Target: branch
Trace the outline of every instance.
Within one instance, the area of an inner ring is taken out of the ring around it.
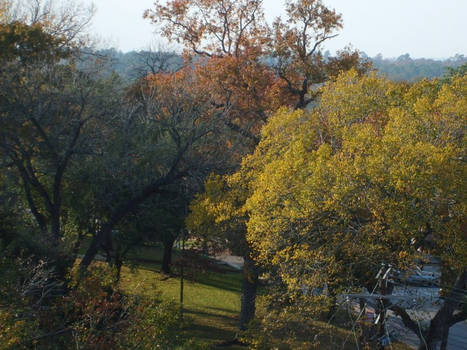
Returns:
[[[21,176],[22,174],[24,188],[27,201],[29,205],[30,209],[32,213],[36,219],[40,228],[43,232],[47,232],[47,226],[45,217],[38,210],[31,193],[30,189],[29,184],[26,179],[25,174],[20,170]]]
[[[22,159],[17,158],[16,164],[21,172],[22,170],[26,176],[27,175],[24,179],[26,179],[30,184],[36,188],[39,193],[43,198],[47,207],[48,207],[49,211],[53,211],[53,205],[52,201],[43,184],[40,182],[35,173],[35,171],[32,165],[30,154],[26,151],[19,140],[20,139],[16,139],[17,146],[19,147],[19,150],[23,157]],[[23,160],[26,164],[24,166],[22,163]]]
[[[463,311],[461,312],[456,314],[452,316],[449,322],[448,323],[449,327],[450,327],[459,322],[461,322],[467,319],[467,312]]]
[[[299,90],[293,86],[292,82],[288,79],[282,71],[279,71],[278,74],[280,78],[286,82],[289,90],[292,94],[298,95],[300,92],[300,90]]]
[[[229,120],[224,120],[224,124],[232,130],[238,133],[244,137],[249,139],[255,143],[256,144],[258,144],[260,140],[259,137],[256,136],[252,134],[252,133],[236,124],[233,123]]]
[[[405,309],[396,305],[392,306],[388,308],[393,311],[397,316],[401,317],[402,320],[405,326],[409,329],[416,334],[419,339],[422,340],[422,336],[420,333],[420,331],[417,323],[411,319],[410,315],[407,313]]]
[[[46,144],[51,152],[54,156],[56,161],[58,161],[58,155],[55,148],[54,148],[49,139],[43,128],[41,126],[36,119],[37,118],[31,117],[30,119],[34,126],[35,126],[39,133],[43,138]]]
[[[338,36],[338,34],[334,34],[336,35],[325,36],[321,39],[316,42],[311,50],[306,56],[309,57],[314,54],[316,50],[320,44],[327,40]]]
[[[244,32],[250,24],[251,24],[256,20],[255,15],[258,9],[260,3],[256,3],[254,8],[251,13],[250,18],[247,18],[247,21],[243,26],[242,21],[243,17],[240,17],[239,26],[239,31],[237,35],[235,46],[235,56],[238,57],[239,47],[242,40],[242,37]],[[243,10],[242,13],[243,15]]]
[[[31,211],[38,223],[41,230],[44,232],[47,230],[46,220],[44,216],[38,210],[31,193],[30,184],[31,181],[29,176],[20,159],[16,155],[13,151],[10,151],[10,156],[13,160],[13,161],[17,168],[22,178],[26,197],[28,203]]]
[[[176,171],[185,153],[190,145],[190,143],[186,143],[178,152],[167,174],[144,187],[139,194],[120,205],[111,216],[111,218],[104,224],[92,241],[80,264],[80,271],[85,272],[97,253],[100,245],[104,243],[105,239],[111,242],[111,232],[114,226],[120,222],[127,214],[133,211],[142,203],[147,199],[161,190],[161,187],[171,184],[176,180],[186,175],[186,171]]]

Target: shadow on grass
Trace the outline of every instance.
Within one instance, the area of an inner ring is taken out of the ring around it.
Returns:
[[[219,273],[213,272],[209,272],[202,275],[194,281],[196,282],[205,285],[237,293],[241,293],[241,282],[242,274],[239,272]]]
[[[200,339],[214,341],[217,343],[234,338],[236,334],[235,330],[230,330],[218,328],[217,327],[208,325],[192,324],[187,328],[192,336],[196,339]]]
[[[189,308],[184,309],[184,313],[189,315],[192,316],[203,316],[203,318],[216,319],[223,319],[223,321],[227,321],[233,325],[236,325],[237,320],[236,313],[232,312],[232,310],[224,309],[220,308],[216,308],[206,307],[209,309],[213,310],[213,312],[202,311]],[[223,314],[216,313],[215,310],[224,312],[226,313],[236,315],[234,316],[230,316]]]
[[[235,314],[236,316],[233,318],[237,319],[238,317],[237,318],[237,312],[233,312],[231,309],[215,307],[210,307],[208,306],[204,308],[214,311],[217,311],[226,313],[231,314]]]
[[[217,272],[209,271],[207,272],[202,272],[198,274],[189,274],[185,277],[187,281],[192,282],[236,293],[241,293],[241,280],[242,276],[241,272],[234,271],[222,272]],[[163,274],[161,270],[161,265],[154,262],[135,260],[130,262],[130,264],[139,269],[155,272]],[[166,279],[173,277],[174,278],[178,278],[180,277],[176,270],[170,275],[166,275]]]
[[[186,328],[190,335],[197,339],[200,339],[215,343],[220,343],[234,338],[236,334],[238,321],[236,317],[232,317],[215,313],[189,309],[185,309],[184,313],[190,320]]]
[[[135,268],[149,271],[154,272],[161,273],[161,263],[157,261],[151,261],[131,260],[126,260],[124,265],[130,267],[135,267]]]

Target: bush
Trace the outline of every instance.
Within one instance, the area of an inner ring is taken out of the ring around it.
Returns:
[[[129,326],[123,336],[120,346],[121,349],[135,349],[139,350],[148,349],[173,349],[183,344],[183,340],[182,325],[178,313],[178,307],[173,303],[165,303],[158,300],[152,300],[148,298],[142,298],[136,297],[131,301],[132,305],[131,316],[129,317],[131,321]]]
[[[194,342],[186,342],[178,312],[178,307],[173,303],[162,302],[159,297],[145,297],[138,295],[126,295],[119,289],[115,270],[102,263],[94,263],[84,275],[79,276],[77,265],[72,269],[63,283],[57,280],[52,268],[44,262],[35,265],[25,260],[10,260],[4,257],[0,261],[0,350],[19,349],[123,349],[202,349]]]

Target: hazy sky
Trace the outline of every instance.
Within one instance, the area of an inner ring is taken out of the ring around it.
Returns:
[[[384,57],[396,57],[408,52],[412,57],[445,58],[453,56],[457,53],[467,55],[467,0],[328,0],[323,0],[325,4],[343,14],[344,27],[339,36],[328,43],[326,47],[333,51],[349,44],[371,56],[382,53]],[[146,48],[152,42],[160,41],[159,35],[154,32],[156,28],[141,17],[145,9],[153,7],[155,0],[81,0],[88,3],[93,2],[97,8],[92,31],[107,41],[107,45],[114,46],[124,51]],[[282,0],[264,0],[266,15],[269,21],[283,12]]]

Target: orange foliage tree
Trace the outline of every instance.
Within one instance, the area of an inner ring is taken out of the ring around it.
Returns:
[[[184,55],[196,64],[203,90],[208,91],[213,99],[212,103],[219,109],[218,115],[230,129],[251,140],[255,145],[258,141],[259,128],[264,124],[270,111],[276,108],[285,101],[278,87],[278,79],[263,59],[267,54],[268,27],[265,21],[261,1],[221,1],[204,0],[200,1],[168,1],[166,5],[156,4],[155,10],[147,10],[145,16],[154,23],[163,24],[162,34],[170,40],[183,44],[185,48]]]
[[[319,0],[295,0],[286,2],[286,19],[277,18],[271,27],[265,20],[261,1],[205,0],[198,1],[188,0],[169,0],[165,5],[155,4],[155,10],[147,10],[145,14],[153,23],[162,25],[162,35],[171,41],[183,44],[185,55],[198,65],[199,72],[202,76],[203,88],[213,94],[216,107],[222,108],[224,120],[229,127],[257,143],[260,129],[268,117],[281,106],[285,105],[297,108],[303,108],[316,97],[317,93],[313,91],[313,85],[322,83],[342,70],[347,70],[354,67],[363,72],[370,66],[361,60],[358,52],[349,49],[339,52],[337,56],[325,59],[321,52],[323,43],[336,36],[336,32],[342,27],[341,15],[329,9]]]

